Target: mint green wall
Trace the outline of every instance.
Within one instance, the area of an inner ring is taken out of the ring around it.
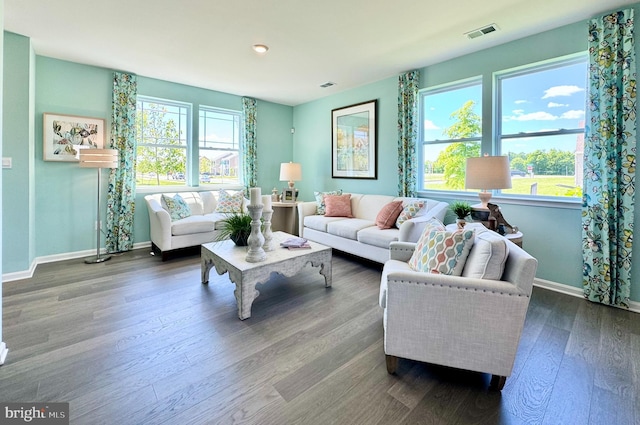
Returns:
[[[34,196],[34,132],[33,128],[34,102],[34,55],[29,38],[11,33],[4,33],[4,42],[6,46],[4,62],[4,87],[3,98],[5,118],[3,128],[3,157],[12,157],[12,169],[3,169],[3,205],[9,206],[3,213],[2,233],[3,245],[12,248],[3,251],[2,262],[6,270],[27,270],[34,258],[35,237],[34,218],[33,204]]]
[[[345,92],[294,107],[294,125],[296,129],[293,141],[294,160],[302,163],[304,181],[296,184],[301,190],[301,197],[306,200],[313,200],[313,191],[341,188],[350,192],[397,194],[397,76]],[[565,208],[528,205],[494,198],[501,206],[505,217],[510,223],[518,226],[524,233],[524,247],[539,260],[538,278],[560,283],[578,288],[582,288],[582,269],[581,212],[578,204]],[[484,88],[483,110],[488,111],[493,108],[491,92],[493,72],[587,50],[587,29],[586,22],[580,22],[427,67],[421,69],[421,89],[474,76],[482,75]],[[378,130],[378,180],[331,179],[331,138],[330,119],[331,109],[365,101],[377,98],[379,103]],[[640,302],[640,262],[635,260],[633,268],[632,300]],[[484,119],[483,124],[483,149],[487,150],[491,143],[492,125],[491,119]],[[633,255],[636,259],[640,253],[636,244]],[[633,5],[638,15],[640,5]],[[423,196],[438,197],[427,193]],[[449,202],[453,199],[439,198]],[[636,221],[640,215],[638,210]]]
[[[3,80],[4,68],[3,64],[4,50],[4,36],[0,40],[0,99],[4,99],[3,88]],[[3,174],[0,172],[0,227],[0,232],[4,233],[3,219],[4,213],[2,206],[2,200],[4,191],[3,188]],[[3,317],[2,312],[2,281],[0,278],[0,351],[4,345],[2,334],[3,333],[2,318]],[[0,150],[4,150],[3,141],[3,102],[0,102]],[[4,33],[4,0],[0,0],[0,32]],[[3,252],[3,243],[0,239],[0,258],[2,258]],[[2,274],[4,269],[2,264],[0,261],[0,277]],[[0,356],[2,356],[1,351]]]

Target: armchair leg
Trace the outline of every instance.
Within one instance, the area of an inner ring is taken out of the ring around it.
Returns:
[[[490,389],[495,390],[501,391],[504,387],[507,379],[505,376],[493,375],[492,375],[490,383]]]
[[[386,364],[387,370],[389,374],[395,374],[395,373],[397,369],[398,361],[398,357],[393,356],[389,355],[386,355]]]

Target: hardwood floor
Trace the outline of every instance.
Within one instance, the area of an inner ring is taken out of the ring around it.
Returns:
[[[200,284],[199,256],[188,256],[163,263],[146,250],[136,250],[101,264],[88,265],[79,260],[40,265],[31,279],[3,284],[3,332],[10,354],[0,370],[0,401],[49,401],[70,402],[71,424],[547,424],[640,424],[640,315],[535,288],[512,376],[501,393],[488,390],[490,376],[404,360],[399,363],[397,376],[387,375],[383,350],[382,309],[377,305],[380,268],[334,254],[332,288],[326,288],[317,268],[307,267],[293,279],[274,275],[267,284],[258,286],[261,294],[254,303],[251,319],[239,321],[231,282],[213,271],[209,285]]]

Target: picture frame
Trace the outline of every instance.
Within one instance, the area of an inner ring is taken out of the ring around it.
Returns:
[[[298,190],[294,188],[295,189],[285,188],[287,189],[283,189],[282,194],[281,202],[286,203],[295,203],[297,200]]]
[[[104,146],[105,132],[105,119],[80,116],[50,113],[43,113],[43,161],[66,162],[79,162],[78,150],[85,148],[93,148],[102,149]]]
[[[376,120],[377,104],[377,99],[368,101],[332,110],[332,178],[377,179],[377,124]]]

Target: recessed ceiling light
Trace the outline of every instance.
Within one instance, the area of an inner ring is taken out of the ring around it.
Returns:
[[[268,46],[261,44],[257,44],[252,46],[253,50],[258,53],[262,53],[261,54],[265,53],[269,50]]]

